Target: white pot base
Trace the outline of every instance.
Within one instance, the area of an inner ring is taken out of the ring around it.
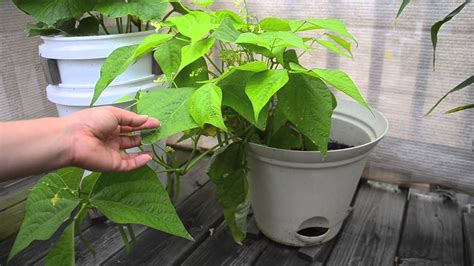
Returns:
[[[248,149],[249,183],[252,206],[256,223],[264,235],[277,242],[287,245],[300,247],[311,246],[326,242],[336,236],[340,229],[344,220],[347,216],[351,201],[355,192],[369,153],[386,133],[388,129],[388,122],[381,114],[374,110],[374,115],[357,103],[340,100],[333,116],[333,125],[330,139],[355,147],[339,150],[333,150],[328,152],[327,158],[323,159],[320,152],[308,151],[295,151],[278,149],[256,144],[249,144]]]

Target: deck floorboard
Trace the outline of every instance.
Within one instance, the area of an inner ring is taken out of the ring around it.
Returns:
[[[431,193],[402,189],[392,185],[374,182],[361,182],[353,202],[353,210],[346,220],[340,232],[334,239],[319,246],[300,249],[279,244],[268,239],[253,226],[252,212],[249,216],[249,229],[253,229],[242,245],[234,243],[229,229],[223,220],[221,208],[215,198],[215,186],[209,182],[205,171],[208,162],[208,157],[195,167],[187,176],[183,177],[180,196],[174,201],[179,214],[195,241],[188,241],[144,226],[134,225],[137,242],[130,252],[126,251],[116,226],[110,222],[94,224],[87,223],[83,230],[83,234],[97,250],[95,256],[82,246],[76,237],[76,265],[252,265],[395,265],[474,265],[474,213],[469,213],[466,204],[473,203],[474,198],[461,194],[443,192]],[[45,255],[56,239],[46,241],[37,241],[14,259],[9,265],[44,265]],[[14,239],[10,238],[0,243],[0,266],[4,265]]]
[[[354,205],[352,215],[348,217],[345,227],[341,230],[339,239],[332,252],[328,261],[327,265],[393,265],[395,260],[399,238],[402,228],[403,217],[407,195],[407,190],[399,190],[393,187],[383,188],[372,186],[368,184],[363,184],[359,189]]]
[[[416,263],[438,263],[448,265],[462,265],[464,261],[463,254],[463,237],[461,219],[461,208],[456,201],[449,200],[434,193],[428,194],[421,194],[411,190],[407,210],[403,233],[399,249],[399,260],[401,265],[406,265]]]

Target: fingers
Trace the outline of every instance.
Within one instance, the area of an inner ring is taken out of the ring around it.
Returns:
[[[154,118],[149,117],[147,121],[143,124],[142,125],[137,127],[125,126],[120,126],[120,131],[121,133],[125,133],[142,130],[147,129],[151,129],[156,128],[160,126],[160,122]]]
[[[144,166],[149,161],[153,158],[152,157],[148,152],[142,153],[128,154],[122,151],[121,156],[121,162],[119,168],[116,170],[120,172],[128,171]]]
[[[150,118],[146,115],[138,115],[132,112],[117,108],[113,107],[109,107],[109,109],[115,116],[120,126],[124,126],[128,129],[138,130],[135,128],[140,128],[144,129],[153,128],[159,127],[159,121],[153,118]]]
[[[141,144],[141,138],[139,135],[136,135],[132,136],[121,136],[119,137],[119,141],[120,149],[126,149],[140,146]]]

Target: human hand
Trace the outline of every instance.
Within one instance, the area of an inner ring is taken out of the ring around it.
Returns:
[[[146,152],[138,153],[126,153],[123,149],[133,148],[141,145],[141,137],[138,135],[125,135],[128,133],[145,129],[157,128],[161,125],[158,120],[121,109],[113,107],[98,107],[81,111],[64,118],[66,121],[66,131],[70,136],[69,140],[71,164],[88,170],[104,172],[119,171],[128,171],[143,166],[152,159],[151,154]]]

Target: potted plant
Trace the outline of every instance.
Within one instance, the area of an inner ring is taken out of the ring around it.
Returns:
[[[129,45],[136,45],[144,40],[150,33],[150,22],[163,18],[169,6],[168,1],[122,1],[100,0],[57,1],[45,0],[41,1],[13,0],[14,4],[25,13],[39,22],[35,24],[30,24],[26,26],[30,36],[41,35],[43,42],[39,47],[39,55],[45,62],[45,71],[50,73],[53,77],[47,89],[48,100],[56,104],[59,115],[63,116],[88,107],[93,96],[94,86],[99,77],[101,67],[105,59],[110,53],[118,48]],[[145,56],[133,64],[124,74],[117,78],[110,88],[96,105],[114,105],[124,108],[129,106],[130,98],[133,98],[138,89],[147,90],[158,86],[152,81],[156,78],[152,70],[152,56]]]
[[[207,152],[215,152],[207,175],[217,186],[217,198],[223,207],[226,220],[237,242],[244,240],[246,229],[246,217],[251,203],[258,227],[271,239],[285,244],[299,246],[313,245],[330,239],[336,235],[345,217],[369,152],[385,134],[388,128],[387,120],[378,112],[370,108],[349,76],[340,70],[315,68],[309,70],[299,63],[300,56],[318,45],[343,56],[352,58],[351,45],[357,41],[347,30],[343,22],[335,19],[316,19],[294,20],[271,18],[255,21],[249,15],[244,0],[241,16],[229,10],[210,11],[190,10],[184,16],[167,18],[160,26],[166,28],[171,36],[157,46],[153,56],[162,68],[170,89],[138,94],[133,111],[160,119],[162,127],[143,136],[144,143],[151,143],[182,131],[196,143],[202,135],[216,134],[219,143]],[[328,86],[347,94],[357,102],[337,101]],[[103,66],[127,63],[136,58],[124,56],[119,58],[108,58]],[[199,157],[176,170],[177,176],[187,171]],[[315,38],[310,31],[322,33]],[[166,169],[175,168],[164,165]]]

